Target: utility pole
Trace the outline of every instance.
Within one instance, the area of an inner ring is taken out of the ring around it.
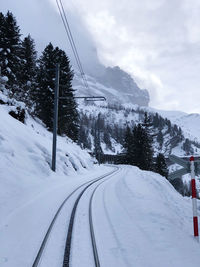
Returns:
[[[98,160],[100,166],[100,157],[101,147],[100,143],[101,145],[100,138],[100,113],[98,114],[97,127],[97,133],[98,147]]]
[[[56,64],[56,72],[55,85],[54,104],[54,110],[53,129],[53,136],[52,155],[52,164],[51,168],[55,173],[56,169],[56,149],[57,137],[58,119],[58,103],[59,99],[68,99],[71,97],[62,97],[64,96],[59,97],[59,82],[60,64]],[[105,97],[101,96],[78,96],[73,98],[84,99],[87,101],[105,101],[106,99]],[[65,87],[66,86],[60,85],[61,86]]]
[[[58,120],[58,103],[59,99],[68,99],[71,97],[62,97],[64,96],[59,97],[59,84],[60,68],[60,64],[56,64],[56,74],[55,85],[54,104],[54,109],[53,128],[53,137],[52,156],[52,162],[51,167],[52,171],[56,172],[56,144],[57,138]],[[84,99],[87,101],[104,101],[107,99],[103,96],[76,96],[73,98]],[[65,87],[66,86],[60,85],[61,86]]]
[[[53,138],[52,155],[52,169],[55,173],[56,169],[56,147],[57,137],[58,119],[58,108],[59,90],[59,79],[60,65],[58,64],[56,64],[56,74],[55,85],[54,102],[54,112],[53,129]]]

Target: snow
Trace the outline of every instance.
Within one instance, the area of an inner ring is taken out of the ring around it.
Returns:
[[[142,109],[147,110],[147,111],[160,114],[163,118],[166,118],[170,120],[173,124],[177,124],[183,131],[185,137],[190,139],[191,140],[195,141],[200,142],[200,114],[196,113],[188,114],[184,112],[180,111],[168,111],[160,110],[148,107],[142,107]]]
[[[192,204],[190,198],[184,198],[178,194],[165,178],[155,173],[140,170],[136,167],[126,166],[120,166],[120,171],[109,179],[100,185],[95,194],[92,207],[93,211],[94,228],[101,266],[117,266],[124,267],[129,266],[154,267],[159,266],[166,267],[170,266],[175,267],[199,267],[200,256],[199,252],[200,246],[192,236]],[[10,215],[1,225],[0,229],[1,233],[0,266],[18,267],[31,266],[42,239],[56,210],[66,196],[81,183],[89,179],[83,175],[76,179],[72,178],[65,182],[55,181],[40,193]],[[93,186],[83,196],[77,210],[73,235],[72,252],[71,258],[73,267],[84,267],[93,266],[93,260],[88,221],[88,207],[90,197],[95,187]],[[55,225],[40,265],[42,267],[54,267],[62,265],[62,259],[70,213],[75,198],[72,198],[64,207]],[[90,179],[109,170],[107,166],[90,172]]]
[[[25,125],[8,115],[8,111],[14,107],[12,106],[0,105],[1,122],[0,125],[0,168],[0,205],[1,215],[0,220],[14,210],[18,206],[29,196],[35,191],[39,190],[39,186],[45,186],[47,180],[63,177],[66,179],[67,176],[86,172],[93,167],[93,159],[84,151],[69,139],[61,137],[58,137],[57,144],[57,167],[56,174],[52,172],[50,167],[51,163],[52,138],[52,134],[45,129],[42,125],[28,116]]]
[[[69,139],[65,137],[58,137],[57,142],[57,168],[55,173],[50,169],[51,162],[52,134],[46,130],[39,120],[37,121],[27,115],[26,124],[23,124],[9,115],[8,112],[16,106],[12,106],[0,105],[0,114],[1,118],[0,127],[0,230],[1,234],[0,251],[0,266],[20,267],[27,266],[31,266],[35,255],[40,245],[48,226],[58,207],[74,188],[106,172],[111,168],[95,166],[94,161],[87,152],[83,150]],[[8,100],[5,96],[4,100]]]
[[[0,246],[0,267],[22,267],[31,266],[50,223],[61,203],[73,190],[82,184],[110,171],[113,166],[95,166],[94,161],[87,153],[66,137],[58,137],[57,148],[57,166],[56,173],[52,172],[50,167],[51,163],[52,134],[46,130],[40,121],[36,121],[27,114],[26,125],[9,116],[8,112],[13,106],[0,105],[0,226],[1,239]],[[114,266],[119,267],[133,266],[138,267],[155,267],[159,266],[166,267],[198,267],[200,260],[200,244],[193,238],[192,215],[192,198],[182,197],[165,178],[152,172],[142,171],[136,167],[121,165],[118,172],[99,186],[94,195],[94,200],[92,205],[93,213],[94,229],[101,266],[110,267]],[[73,236],[72,251],[72,261],[73,267],[84,267],[93,266],[93,260],[88,221],[88,204],[95,185],[85,192],[77,209]],[[77,193],[63,208],[56,222],[40,266],[47,267],[54,267],[61,266],[64,246],[69,218]]]
[[[135,167],[128,166],[124,166],[120,174],[106,183],[102,184],[101,190],[97,192],[94,205],[96,227],[95,227],[98,239],[97,246],[101,247],[100,256],[102,266],[118,266],[155,267],[159,266],[166,267],[170,266],[177,267],[190,266],[192,267],[199,266],[200,258],[199,250],[200,246],[192,237],[192,208],[191,199],[185,198],[178,194],[165,178],[155,173],[142,171]],[[100,224],[97,222],[101,220]]]
[[[1,76],[0,78],[3,83],[9,82],[8,81],[8,77],[6,76]]]

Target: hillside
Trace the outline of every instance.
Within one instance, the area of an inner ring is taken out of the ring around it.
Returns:
[[[169,154],[174,154],[178,156],[186,156],[192,154],[199,155],[200,151],[200,146],[198,142],[194,142],[183,125],[183,130],[180,124],[174,122],[178,121],[174,118],[171,122],[170,117],[162,116],[151,108],[141,107],[137,105],[125,105],[115,104],[111,105],[106,103],[104,104],[90,104],[80,102],[79,109],[81,116],[81,129],[85,138],[81,137],[80,144],[93,151],[95,144],[95,132],[94,130],[99,121],[99,126],[101,146],[104,153],[118,154],[124,151],[123,145],[126,128],[128,126],[132,128],[139,123],[143,123],[146,110],[152,123],[151,130],[151,134],[153,137],[153,143],[154,153],[155,157],[159,153],[163,153],[167,158]]]
[[[78,145],[72,142],[69,138],[58,136],[57,143],[57,155],[56,174],[51,169],[52,141],[52,133],[46,130],[42,123],[33,119],[31,116],[26,113],[25,123],[23,123],[9,115],[9,111],[15,111],[17,114],[17,108],[23,108],[23,104],[9,99],[2,95],[1,94],[1,99],[9,102],[9,105],[1,104],[0,109],[1,124],[0,131],[0,197],[1,195],[0,201],[1,219],[2,219],[25,201],[41,191],[47,187],[66,182],[69,180],[77,179],[78,175],[83,174],[87,175],[94,167],[95,160],[85,151],[81,149]]]

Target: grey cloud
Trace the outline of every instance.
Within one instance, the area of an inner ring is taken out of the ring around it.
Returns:
[[[16,18],[22,32],[25,37],[29,32],[35,40],[37,49],[40,53],[48,43],[51,42],[56,45],[65,50],[69,56],[74,67],[77,67],[74,57],[63,26],[62,21],[55,6],[52,5],[49,0],[20,0],[16,1],[10,0],[1,0],[1,10],[4,14],[8,10],[12,11]],[[88,71],[94,70],[94,65],[97,69],[99,66],[99,62],[97,56],[97,51],[93,40],[91,35],[88,31],[84,24],[81,17],[74,13],[70,10],[67,10],[67,15],[71,28],[74,38],[83,66],[84,70]]]
[[[199,57],[200,51],[200,4],[199,0],[140,0],[133,1],[127,0],[103,0],[99,1],[95,0],[62,0],[66,7],[70,23],[78,49],[86,71],[90,71],[95,66],[100,66],[98,62],[97,53],[104,65],[118,65],[125,70],[134,75],[140,86],[149,90],[151,95],[151,105],[158,108],[173,109],[173,108],[190,112],[199,110],[200,95],[199,91],[200,77],[199,73],[200,63]],[[28,1],[22,0],[15,1],[11,0],[1,0],[1,8],[4,12],[9,8],[15,14],[24,33],[31,33],[42,50],[49,40],[65,49],[71,56],[71,53],[67,42],[62,23],[57,13],[55,5],[49,5],[56,2],[52,0],[45,0],[41,1],[37,0]]]

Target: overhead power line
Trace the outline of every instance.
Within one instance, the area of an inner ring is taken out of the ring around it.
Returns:
[[[89,88],[85,74],[83,70],[83,69],[80,58],[78,54],[78,52],[73,38],[72,34],[67,18],[66,13],[63,6],[62,1],[63,0],[56,0],[57,6],[63,23],[65,30],[67,34],[68,39],[70,43],[74,56],[79,70],[82,78],[83,79],[84,87],[85,85],[86,89],[90,89]]]

